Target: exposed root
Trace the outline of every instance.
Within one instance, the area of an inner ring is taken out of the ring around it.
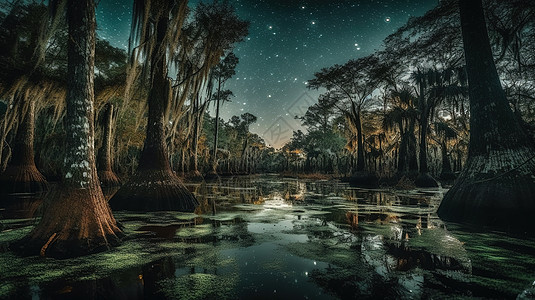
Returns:
[[[14,244],[14,248],[19,250],[23,255],[43,255],[56,258],[65,258],[81,256],[106,250],[113,246],[118,245],[123,234],[119,228],[101,192],[93,189],[59,189],[48,194],[43,207],[43,215],[38,225],[23,239]]]
[[[57,233],[53,233],[51,237],[50,237],[45,245],[41,248],[40,252],[40,256],[44,257],[46,252],[46,250],[50,244],[54,241],[57,235]]]

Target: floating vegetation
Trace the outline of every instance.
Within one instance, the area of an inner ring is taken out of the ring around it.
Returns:
[[[480,233],[452,225],[447,229],[431,210],[437,206],[437,195],[419,195],[414,202],[399,201],[409,192],[403,194],[369,190],[356,194],[356,201],[341,199],[348,191],[340,184],[323,186],[322,194],[310,201],[308,188],[316,188],[318,183],[283,179],[282,184],[272,184],[270,175],[255,178],[263,188],[264,204],[243,203],[243,194],[231,194],[229,187],[218,191],[215,186],[201,198],[217,193],[226,197],[226,203],[220,203],[215,216],[211,211],[192,213],[157,212],[145,213],[120,212],[115,214],[127,236],[122,245],[106,252],[73,259],[55,260],[38,257],[21,257],[9,250],[9,245],[30,231],[33,220],[3,219],[4,230],[0,232],[0,244],[4,245],[0,258],[3,282],[0,287],[0,298],[10,298],[24,291],[43,297],[64,294],[75,297],[95,288],[107,295],[133,295],[134,290],[156,297],[181,299],[279,297],[350,298],[357,296],[394,298],[457,297],[515,297],[522,293],[528,294],[535,275],[534,240],[511,237],[492,232]],[[297,188],[304,189],[305,201],[297,203],[291,199],[285,200],[280,195]],[[232,184],[243,184],[234,180]]]

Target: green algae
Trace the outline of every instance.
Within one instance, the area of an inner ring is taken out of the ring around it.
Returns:
[[[235,298],[234,292],[239,278],[237,274],[223,275],[196,273],[181,276],[177,278],[168,279],[159,281],[160,292],[167,298],[188,300],[189,299],[228,299]]]
[[[347,190],[347,185],[283,180],[274,185],[270,177],[256,177],[253,182],[231,181],[233,185],[258,184],[264,203],[249,205],[243,195],[248,189],[218,188],[212,185],[205,196],[219,198],[216,215],[190,214],[171,212],[145,213],[118,212],[114,214],[128,236],[122,245],[110,251],[79,258],[60,261],[37,257],[20,258],[9,252],[0,253],[1,275],[0,298],[11,298],[27,285],[45,286],[56,281],[76,282],[106,280],[128,284],[142,276],[148,290],[150,276],[156,276],[159,294],[172,299],[243,298],[239,292],[244,289],[244,277],[295,276],[295,269],[289,268],[299,263],[314,264],[314,269],[309,270],[306,281],[309,288],[326,291],[331,297],[352,298],[360,296],[378,298],[493,297],[514,297],[523,291],[535,279],[535,258],[532,251],[535,247],[535,241],[506,236],[499,233],[476,233],[453,227],[448,232],[434,213],[439,201],[435,191],[413,191],[390,193],[371,190]],[[137,229],[146,225],[177,227],[173,237],[162,238]],[[20,228],[0,232],[0,243],[7,243],[17,240],[31,230],[31,225]],[[303,199],[285,200],[284,195],[297,195],[304,189]],[[440,265],[424,264],[421,260],[428,259],[447,262]],[[358,222],[354,224],[347,220],[346,212],[351,212]],[[9,220],[9,226],[27,225],[19,220]],[[303,289],[305,285],[296,279],[296,290]],[[149,266],[162,264],[155,274]],[[458,268],[457,261],[464,267]]]
[[[0,298],[6,298],[15,291],[16,287],[15,284],[2,282],[1,284],[0,282]]]
[[[20,239],[29,233],[33,227],[34,226],[27,226],[25,227],[13,229],[7,229],[0,232],[0,244],[5,243],[10,243]]]

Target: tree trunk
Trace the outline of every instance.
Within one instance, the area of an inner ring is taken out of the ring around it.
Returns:
[[[247,132],[246,134],[243,147],[241,154],[239,165],[239,171],[238,169],[239,174],[244,175],[246,174],[246,155],[248,147],[248,141]],[[287,168],[289,168],[289,160],[288,158]]]
[[[190,158],[190,170],[186,176],[189,180],[198,181],[202,181],[203,177],[198,169],[198,146],[200,129],[201,117],[201,113],[204,111],[198,107],[194,113],[193,120],[193,126],[192,149],[192,154]]]
[[[411,120],[408,127],[408,131],[407,138],[408,138],[407,145],[407,149],[408,149],[407,153],[408,169],[409,175],[417,174],[418,172],[418,167],[417,150],[417,146],[415,134],[415,120]]]
[[[102,187],[114,187],[120,185],[120,181],[116,174],[113,171],[111,167],[112,136],[113,112],[113,105],[109,103],[104,107],[104,113],[103,144],[100,150],[98,158],[98,176]]]
[[[442,168],[440,178],[444,180],[451,180],[455,178],[455,176],[452,170],[452,168],[450,160],[447,151],[446,141],[442,141],[441,144]]]
[[[35,120],[35,102],[32,100],[21,98],[20,101],[28,101],[26,113],[24,113],[24,105],[21,105],[21,109],[20,116],[22,116],[22,120],[17,131],[15,139],[11,163],[0,176],[0,194],[7,193],[33,193],[43,191],[47,189],[47,182],[43,175],[37,170],[34,159],[34,142]]]
[[[217,168],[218,163],[217,154],[218,140],[219,128],[219,124],[220,102],[220,98],[216,99],[216,114],[215,119],[214,140],[214,147],[212,157],[211,167],[211,171],[207,174],[206,178],[214,179],[218,179]],[[217,94],[220,95],[221,87],[221,78],[219,78],[218,83],[218,90]]]
[[[427,131],[429,126],[428,121],[430,109],[425,97],[425,90],[423,86],[423,82],[421,80],[420,84],[420,97],[419,101],[420,109],[420,133],[419,156],[419,172],[418,176],[415,181],[415,185],[418,187],[438,187],[438,183],[429,173],[427,158]]]
[[[357,110],[356,114],[356,118],[357,138],[357,164],[356,168],[357,172],[363,172],[365,169],[364,151],[363,140],[362,125],[361,116],[361,112]]]
[[[172,210],[193,212],[199,203],[193,195],[171,169],[168,157],[164,131],[165,127],[164,116],[167,105],[171,95],[170,84],[167,74],[166,54],[160,54],[152,57],[151,68],[152,85],[149,92],[148,105],[149,112],[145,142],[137,171],[132,177],[110,200],[110,205],[115,209],[137,211],[159,211]],[[163,45],[168,26],[168,17],[163,17],[156,23],[156,32],[157,38],[156,49],[166,49]]]
[[[522,129],[509,106],[500,82],[493,59],[486,27],[481,0],[463,0],[459,1],[463,39],[469,86],[470,108],[470,139],[467,163],[455,184],[445,196],[438,210],[439,217],[447,220],[499,227],[503,230],[527,231],[532,233],[535,226],[531,219],[535,213],[535,147]]]
[[[29,254],[56,257],[72,257],[102,251],[120,242],[119,238],[122,234],[106,202],[98,181],[95,161],[94,146],[93,84],[95,40],[95,5],[93,0],[67,1],[67,14],[69,31],[68,50],[67,112],[65,119],[66,138],[63,181],[60,189],[47,195],[43,211],[43,216],[38,225],[18,244],[23,251]]]
[[[351,176],[350,180],[350,184],[357,186],[364,187],[368,187],[372,188],[378,186],[378,179],[376,175],[372,173],[367,172],[366,169],[364,147],[364,139],[361,116],[361,111],[359,107],[357,110],[356,105],[352,104],[352,112],[354,116],[355,126],[357,130],[357,155],[356,170]]]

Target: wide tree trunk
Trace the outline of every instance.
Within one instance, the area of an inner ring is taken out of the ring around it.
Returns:
[[[164,115],[171,93],[170,81],[167,77],[166,55],[157,54],[152,58],[152,84],[149,92],[148,105],[149,110],[146,136],[137,171],[127,183],[121,187],[117,193],[109,201],[112,208],[121,210],[142,211],[159,211],[172,210],[193,212],[198,205],[198,201],[171,169],[167,152],[168,152],[165,142],[165,120]],[[157,44],[156,49],[165,49],[162,45],[166,36],[168,25],[167,17],[163,17],[156,23]]]
[[[12,158],[11,162],[6,169],[0,176],[0,194],[9,193],[33,193],[43,191],[47,189],[47,182],[43,175],[38,170],[35,164],[34,157],[34,142],[35,120],[35,102],[32,100],[21,98],[20,101],[28,101],[26,112],[24,112],[24,105],[21,105],[21,112],[22,120],[17,131],[14,144]]]
[[[111,164],[112,139],[113,135],[112,133],[113,119],[113,105],[108,103],[104,109],[104,117],[103,121],[104,125],[103,132],[103,142],[98,158],[98,176],[102,187],[114,187],[120,185],[120,181],[116,174],[112,171]]]
[[[463,0],[459,1],[463,39],[469,86],[470,108],[470,138],[468,160],[461,174],[455,184],[445,196],[438,210],[439,217],[447,220],[493,226],[505,229],[533,232],[535,225],[532,220],[535,210],[535,148],[532,142],[522,129],[509,106],[498,76],[490,47],[481,0]]]
[[[100,187],[97,175],[94,150],[93,89],[95,38],[95,5],[93,0],[78,1],[70,0],[67,4],[67,12],[69,33],[68,48],[67,112],[65,119],[66,143],[62,186],[54,192],[49,193],[45,202],[42,218],[37,226],[18,244],[23,251],[29,254],[56,257],[73,257],[105,250],[120,242],[121,231],[118,227]]]

